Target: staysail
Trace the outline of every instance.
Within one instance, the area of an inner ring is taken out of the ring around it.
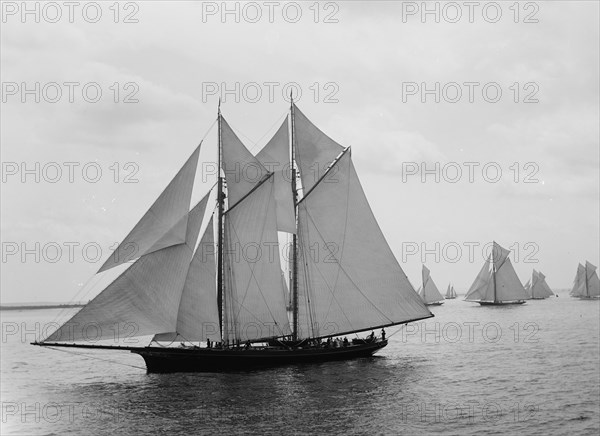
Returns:
[[[182,292],[208,198],[208,194],[188,213],[186,237],[185,243],[161,249],[142,256],[69,320],[44,341],[77,341],[92,342],[111,339],[117,342],[123,339],[160,333],[172,332],[176,330],[180,303]]]
[[[281,126],[267,145],[255,156],[267,170],[274,173],[273,183],[275,184],[274,194],[276,203],[277,221],[277,229],[283,232],[296,233],[296,222],[294,212],[294,202],[292,193],[290,160],[289,149],[289,142],[288,121],[287,117]]]
[[[298,336],[302,338],[336,335],[400,323],[432,316],[411,285],[392,252],[372,212],[361,185],[352,162],[349,149],[332,165],[333,178],[323,177],[298,204],[299,257],[298,269]],[[298,153],[302,152],[301,145],[307,141],[298,133]]]
[[[187,219],[199,156],[200,144],[169,184],[117,248],[104,263],[98,272],[102,272],[129,261],[135,260],[141,256],[161,249],[186,242]]]
[[[266,169],[260,162],[245,146],[233,131],[225,119],[221,115],[222,168],[227,184],[228,201],[229,207],[232,207],[254,188],[269,173]]]

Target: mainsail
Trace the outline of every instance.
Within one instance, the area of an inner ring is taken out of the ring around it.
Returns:
[[[585,267],[579,262],[574,282],[573,287],[570,293],[571,296],[581,296],[586,294],[586,288],[585,284],[586,282],[586,276]]]
[[[449,284],[446,292],[445,297],[447,299],[453,299],[457,297],[457,295],[454,289],[453,285]]]
[[[422,271],[422,280],[423,286],[421,291],[419,294],[423,300],[427,304],[436,303],[444,300],[444,298],[439,291],[437,287],[430,274],[430,270],[423,264]]]
[[[325,174],[298,204],[299,262],[298,269],[299,337],[319,337],[358,331],[406,322],[432,316],[413,289],[391,250],[370,208],[351,159],[350,150],[346,150],[330,168],[334,175],[330,180]],[[307,142],[298,131],[298,153],[302,153],[301,144]],[[304,160],[301,165],[310,165]]]

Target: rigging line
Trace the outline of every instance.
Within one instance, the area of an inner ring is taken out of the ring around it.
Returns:
[[[388,317],[363,293],[359,287],[345,269],[338,261],[339,268],[343,271],[346,276],[352,283],[356,289],[383,317],[387,319],[391,322],[394,322]],[[307,209],[307,214],[320,237],[323,242],[325,241],[319,230],[314,222],[314,221]]]
[[[143,367],[142,367],[111,360],[107,359],[103,359],[96,356],[91,355],[83,353],[74,352],[69,350],[62,349],[57,347],[48,346],[46,347],[57,351],[59,351],[78,356],[82,357],[86,357],[90,359],[94,359],[120,365],[127,366],[139,369],[146,370],[148,369]]]
[[[407,324],[401,324],[399,329],[398,329],[394,332],[391,334],[387,336],[389,340],[389,338],[390,338],[404,329]]]
[[[252,278],[256,284],[259,292],[272,319],[282,335],[283,333],[271,310],[263,293],[260,285],[254,274],[254,270],[256,266],[256,263],[254,263],[254,267],[250,267],[250,271]],[[244,303],[247,297],[250,285],[250,280],[246,287],[246,289],[241,304],[238,299],[236,302],[240,305],[240,309],[236,315],[234,316],[239,317],[240,312],[243,307],[248,313],[259,321],[262,322],[260,319],[244,306]],[[265,231],[266,224],[266,220],[263,220],[263,223],[260,236],[261,242]],[[236,229],[232,225],[231,228],[235,234],[238,241],[242,240],[237,233]],[[267,211],[271,203],[274,199],[273,196],[269,194],[269,201],[267,207]],[[273,187],[274,185],[271,185],[271,193],[272,195]],[[278,270],[281,270],[280,266]]]

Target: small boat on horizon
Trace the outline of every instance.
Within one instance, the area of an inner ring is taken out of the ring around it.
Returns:
[[[499,306],[525,304],[525,300],[529,298],[527,293],[516,273],[509,258],[510,250],[505,249],[494,241],[492,252],[483,266],[470,288],[465,297],[465,301],[469,301],[476,302],[483,306]]]
[[[457,297],[457,295],[454,289],[453,285],[449,284],[445,295],[445,299],[456,299]]]

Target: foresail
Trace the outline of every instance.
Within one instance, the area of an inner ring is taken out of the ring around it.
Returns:
[[[273,183],[275,184],[274,192],[276,204],[277,228],[281,232],[296,233],[296,223],[294,211],[294,202],[291,183],[291,173],[289,149],[289,141],[288,122],[287,117],[281,126],[273,137],[261,151],[255,156],[267,170],[274,173]]]
[[[172,246],[144,255],[135,262],[97,296],[55,332],[45,339],[46,342],[65,341],[75,341],[94,342],[101,340],[113,340],[117,342],[126,338],[131,345],[134,337],[154,335],[158,333],[175,331],[179,306],[183,288],[195,243],[197,239],[206,203],[204,200],[188,213],[186,243]]]
[[[298,205],[299,241],[298,296],[299,337],[319,337],[357,331],[429,317],[430,313],[408,280],[393,254],[372,212],[352,163],[349,149],[335,162],[335,183],[320,182]]]
[[[296,161],[299,167],[303,190],[306,193],[315,185],[324,174],[326,170],[340,153],[343,151],[343,147],[334,141],[326,135],[319,129],[294,105],[294,120],[296,147]]]
[[[180,341],[197,342],[209,339],[213,341],[220,341],[219,317],[217,308],[216,285],[216,269],[215,265],[216,249],[214,242],[213,218],[211,218],[192,259],[184,285],[178,311],[176,328],[174,332],[159,334],[154,339],[158,341]]]
[[[224,298],[226,310],[224,316],[224,339],[231,341],[242,341],[287,335],[291,332],[287,315],[281,272],[275,202],[273,192],[272,173],[254,191],[226,213],[225,218],[224,274],[225,280]]]
[[[232,207],[254,188],[264,177],[268,172],[258,159],[254,157],[237,136],[223,117],[221,117],[222,164],[222,168],[224,173],[227,185],[228,201],[229,207]]]
[[[529,298],[512,265],[510,258],[506,257],[500,268],[496,272],[495,276],[496,294],[496,299],[502,301],[525,300]]]
[[[187,219],[195,177],[200,149],[199,145],[177,174],[149,209],[97,272],[102,272],[126,262],[134,260],[146,254],[175,245],[185,243],[186,239]]]

